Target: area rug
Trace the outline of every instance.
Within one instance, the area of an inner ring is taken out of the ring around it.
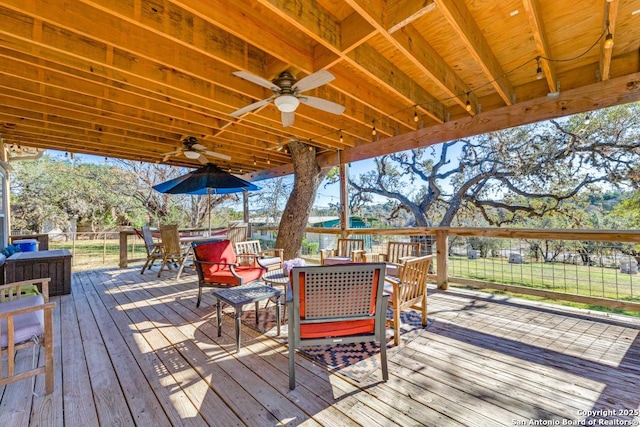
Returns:
[[[360,343],[302,347],[299,352],[314,361],[327,367],[329,371],[338,373],[356,381],[360,382],[380,368],[379,348],[374,342]],[[431,325],[432,320],[428,319],[427,326],[423,328],[420,312],[415,310],[403,310],[401,314],[401,343],[398,347],[393,344],[393,328],[387,327],[386,334],[387,356],[390,360],[401,348],[414,339]],[[260,308],[258,312],[258,323],[256,327],[255,310],[248,308],[243,310],[242,322],[251,327],[256,328],[267,335],[282,342],[287,343],[287,325],[283,324],[281,328],[281,336],[276,336],[275,310],[272,304],[267,310]],[[387,317],[392,318],[393,311],[388,307]]]

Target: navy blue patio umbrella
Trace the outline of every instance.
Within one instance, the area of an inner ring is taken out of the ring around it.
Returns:
[[[210,198],[211,194],[228,194],[245,191],[253,191],[260,190],[260,187],[224,171],[214,164],[209,163],[197,169],[181,176],[153,186],[152,188],[162,193],[202,195],[207,194],[209,198],[208,202],[209,232],[211,232],[211,223]]]

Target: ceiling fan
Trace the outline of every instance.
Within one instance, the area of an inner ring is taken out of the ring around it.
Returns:
[[[345,107],[328,100],[311,96],[301,95],[302,92],[314,89],[331,81],[335,78],[329,71],[324,70],[320,70],[301,79],[297,80],[290,72],[286,71],[282,72],[278,77],[271,82],[267,80],[244,71],[239,71],[233,72],[234,75],[269,89],[273,92],[273,96],[246,106],[235,111],[230,114],[233,117],[238,117],[246,113],[257,109],[271,102],[273,102],[281,113],[282,126],[286,127],[294,124],[294,113],[301,102],[319,110],[339,115],[344,112]]]
[[[187,159],[197,159],[200,163],[205,164],[209,163],[207,156],[215,157],[226,160],[231,160],[230,156],[212,151],[208,151],[204,145],[198,143],[197,138],[190,136],[182,137],[182,147],[175,151],[164,153],[163,162],[166,162],[171,156],[183,154]]]

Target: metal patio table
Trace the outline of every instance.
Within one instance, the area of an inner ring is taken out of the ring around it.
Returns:
[[[274,298],[276,303],[277,334],[279,337],[281,328],[280,313],[281,305],[280,298],[283,292],[259,282],[235,287],[214,290],[213,295],[217,300],[216,306],[217,312],[217,317],[218,337],[220,337],[222,332],[221,301],[233,306],[235,311],[234,316],[235,324],[236,346],[236,351],[240,352],[241,334],[241,321],[242,307],[247,304],[255,303],[256,319],[256,326],[258,323],[258,305],[260,301],[267,300]]]

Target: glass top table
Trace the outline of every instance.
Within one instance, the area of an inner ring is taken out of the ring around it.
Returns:
[[[258,323],[258,302],[275,298],[276,304],[277,335],[280,335],[281,322],[280,321],[280,297],[283,292],[271,286],[267,286],[258,281],[250,284],[222,289],[215,289],[212,294],[217,300],[216,306],[218,334],[220,338],[222,331],[221,302],[224,302],[234,307],[235,312],[234,316],[235,324],[236,351],[240,352],[241,336],[241,322],[242,307],[247,304],[255,303],[256,319],[256,326]]]

